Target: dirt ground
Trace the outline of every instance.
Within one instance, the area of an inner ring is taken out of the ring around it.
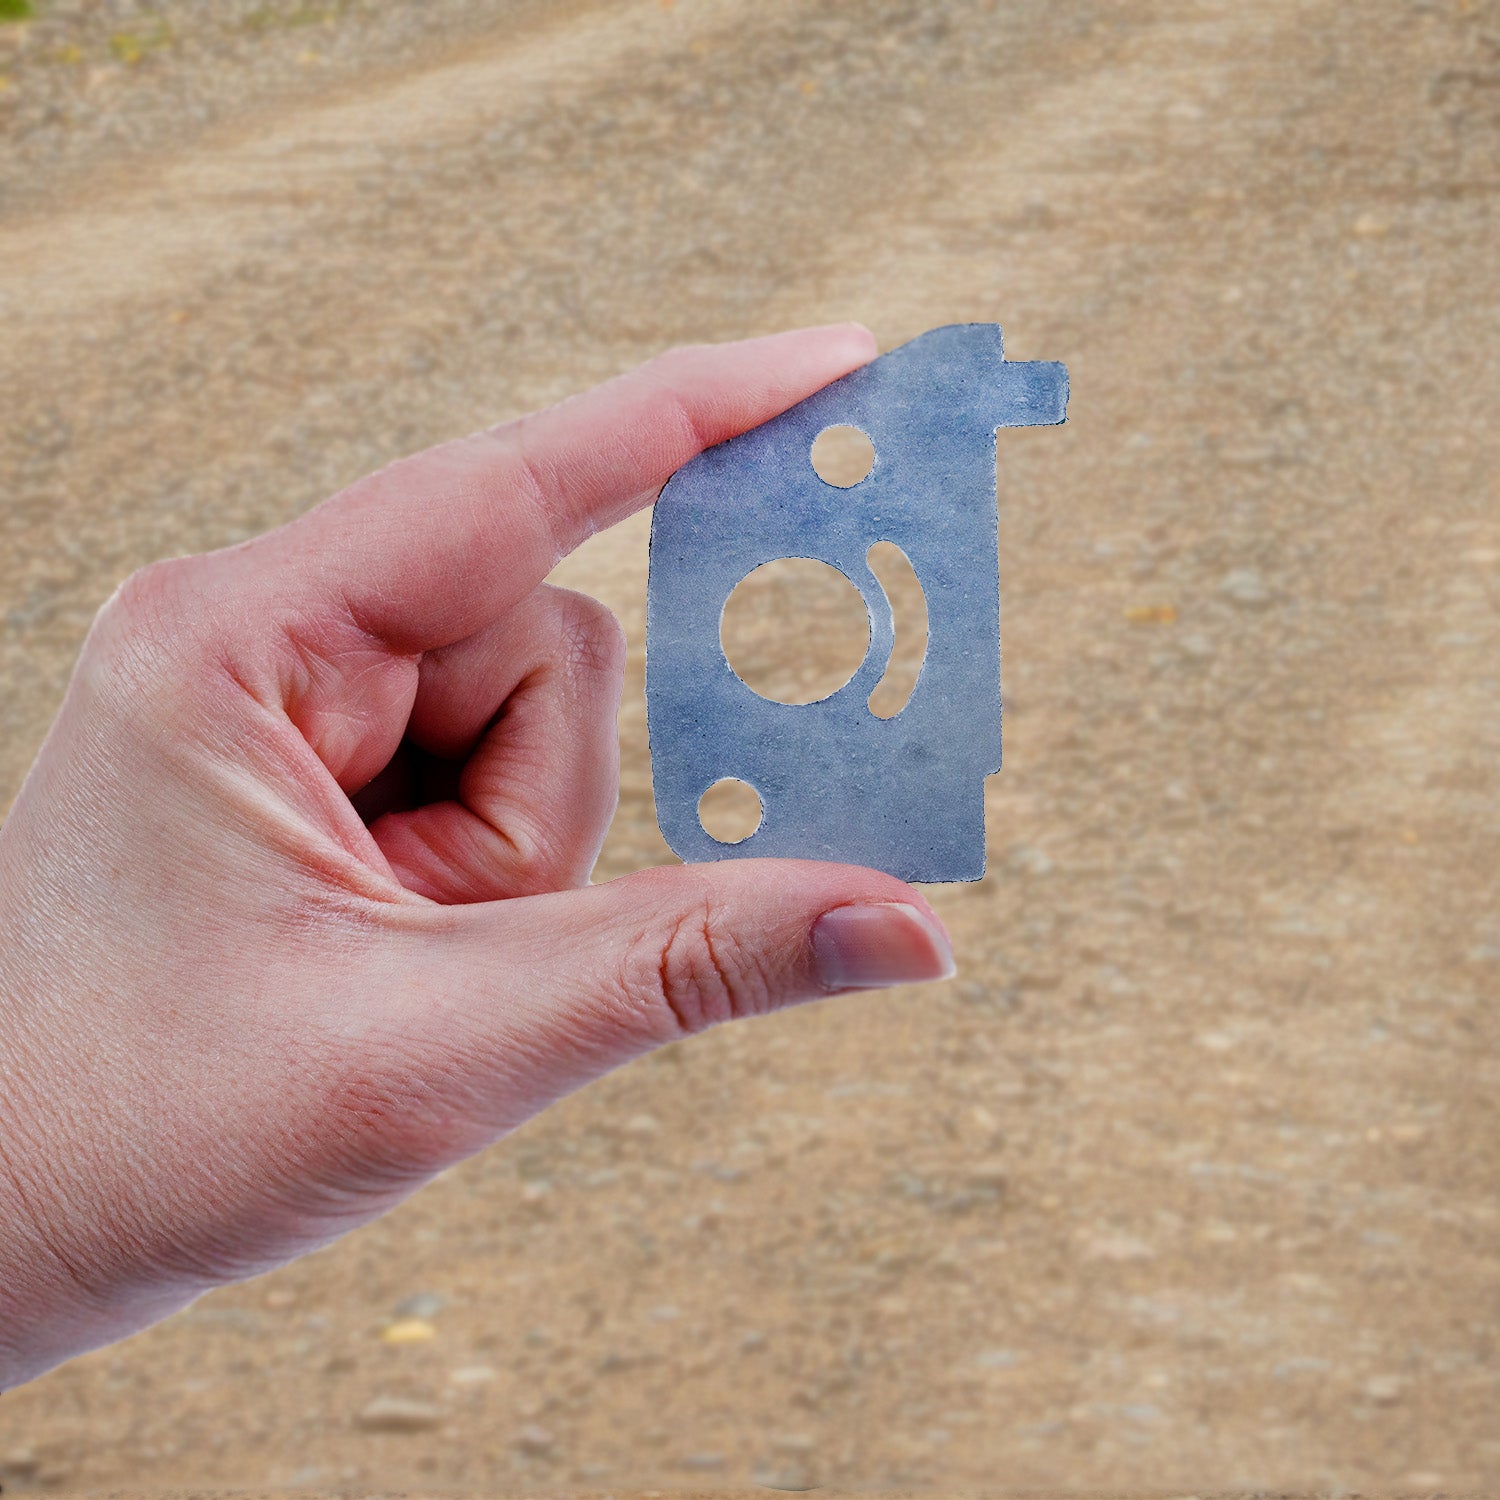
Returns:
[[[0,809],[36,751],[91,613],[130,568],[267,528],[388,457],[552,400],[672,343],[857,316],[889,346],[944,321],[1001,320],[1011,357],[1066,360],[1073,376],[1070,425],[1000,438],[1007,769],[989,785],[990,875],[937,893],[962,965],[952,985],[843,1000],[714,1034],[642,1062],[558,1108],[368,1231],[0,1399],[0,1480],[9,1491],[232,1486],[375,1490],[799,1489],[1492,1491],[1500,1485],[1500,177],[1500,5],[1493,0],[721,0],[222,6],[57,5],[0,35]],[[594,540],[562,572],[615,607],[631,635],[622,801],[601,876],[668,858],[652,819],[641,682],[646,519]]]

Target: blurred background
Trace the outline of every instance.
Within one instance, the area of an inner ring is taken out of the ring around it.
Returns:
[[[93,611],[131,568],[266,529],[390,457],[555,400],[670,345],[852,316],[890,346],[946,321],[1000,320],[1011,358],[1064,359],[1074,383],[1069,426],[999,437],[1007,769],[989,784],[990,874],[936,893],[962,965],[953,984],[836,1001],[673,1047],[567,1102],[381,1223],[282,1273],[214,1295],[149,1334],[75,1363],[0,1402],[0,1480],[6,1491],[231,1486],[368,1489],[1477,1490],[1500,1485],[1500,491],[1500,2],[1487,0],[355,0],[0,0],[0,810],[38,747]],[[615,607],[630,633],[622,801],[602,876],[667,859],[652,817],[641,674],[647,518],[592,541],[562,572]],[[750,649],[794,675],[831,638],[767,606]]]

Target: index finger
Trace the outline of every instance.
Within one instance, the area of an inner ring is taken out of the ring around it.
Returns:
[[[839,324],[725,344],[679,348],[555,407],[399,461],[347,488],[266,540],[284,553],[279,575],[299,610],[325,603],[398,652],[420,652],[449,644],[480,630],[543,580],[560,559],[586,538],[651,502],[674,471],[698,452],[760,424],[875,356],[874,337],[857,324]]]

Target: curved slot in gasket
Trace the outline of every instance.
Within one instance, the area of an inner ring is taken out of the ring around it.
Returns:
[[[882,539],[870,545],[865,559],[880,585],[892,614],[894,646],[884,673],[866,701],[870,712],[879,719],[891,719],[903,712],[918,685],[927,650],[929,626],[925,591],[909,557],[896,543]]]

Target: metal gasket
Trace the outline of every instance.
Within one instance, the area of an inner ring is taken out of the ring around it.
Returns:
[[[970,323],[935,329],[840,379],[757,429],[701,453],[673,476],[658,499],[652,524],[648,594],[646,694],[657,817],[666,842],[684,861],[775,856],[853,862],[922,882],[977,881],[985,870],[984,778],[1002,765],[995,429],[1064,422],[1069,382],[1060,363],[1005,362],[999,325]],[[835,566],[859,589],[870,615],[870,647],[856,675],[829,697],[803,706],[774,703],[754,693],[731,669],[720,642],[721,616],[731,591],[753,568],[782,557],[812,558]],[[880,720],[866,702],[887,668],[895,638],[890,603],[865,559],[870,545],[885,539],[908,556],[927,598],[929,642],[915,690],[899,715]],[[739,843],[723,844],[704,831],[697,808],[705,790],[724,777],[746,781],[762,799],[762,822]],[[875,467],[857,486],[841,490],[818,478],[809,456],[821,431],[842,423],[860,428],[874,443]]]

